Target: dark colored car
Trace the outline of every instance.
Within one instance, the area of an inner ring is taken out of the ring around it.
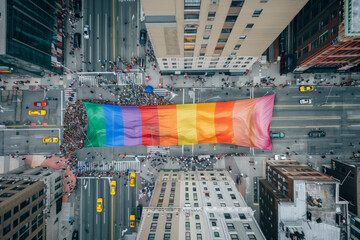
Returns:
[[[147,34],[146,30],[142,29],[140,32],[140,39],[139,43],[140,41],[140,45],[145,46],[146,44],[146,32]]]
[[[137,209],[136,216],[139,221],[141,219],[142,209],[143,211],[143,207],[140,203],[137,207]]]
[[[79,33],[75,33],[74,36],[74,47],[76,51],[78,48],[81,48],[81,34]]]
[[[79,236],[78,232],[79,231],[75,230],[72,235],[72,240],[78,240]]]
[[[309,137],[317,138],[321,137],[325,137],[326,135],[325,131],[321,130],[313,130],[308,133]]]

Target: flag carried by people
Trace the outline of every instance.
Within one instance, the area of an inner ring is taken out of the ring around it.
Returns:
[[[161,145],[165,146],[178,145],[190,145],[212,143],[222,143],[240,145],[265,150],[272,150],[272,146],[269,131],[272,116],[275,94],[262,97],[243,100],[225,102],[190,104],[165,105],[151,106],[126,106],[106,105],[84,102],[87,114],[88,123],[88,127],[85,147],[127,146],[150,145]]]

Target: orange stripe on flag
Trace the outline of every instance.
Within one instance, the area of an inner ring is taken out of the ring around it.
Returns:
[[[174,145],[178,145],[177,121],[177,112],[176,105],[165,105],[161,106],[158,106],[158,110],[160,139],[160,145],[166,145],[164,146]]]
[[[233,125],[233,113],[234,101],[230,101],[232,102],[220,102],[216,103],[215,114],[215,130],[218,144],[219,143],[226,143],[233,144],[235,143],[235,139]]]
[[[204,143],[216,143],[217,141],[215,129],[215,111],[216,103],[200,103],[202,104],[197,104],[196,117],[197,136],[198,142],[199,144]]]

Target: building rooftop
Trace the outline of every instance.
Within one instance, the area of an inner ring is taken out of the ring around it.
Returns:
[[[277,161],[279,160],[270,160],[272,161],[267,161],[267,167],[269,167],[285,176],[290,179],[297,180],[319,181],[330,182],[335,182],[335,180],[328,176],[315,170],[310,167],[306,165],[293,160]]]

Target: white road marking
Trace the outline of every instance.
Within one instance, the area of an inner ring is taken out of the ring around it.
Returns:
[[[107,57],[107,40],[108,42],[107,35],[107,14],[105,14],[105,59],[109,59]]]
[[[96,31],[97,40],[96,38],[97,44],[97,60],[100,60],[99,42],[100,41],[99,38],[99,14],[97,14],[97,33]]]

